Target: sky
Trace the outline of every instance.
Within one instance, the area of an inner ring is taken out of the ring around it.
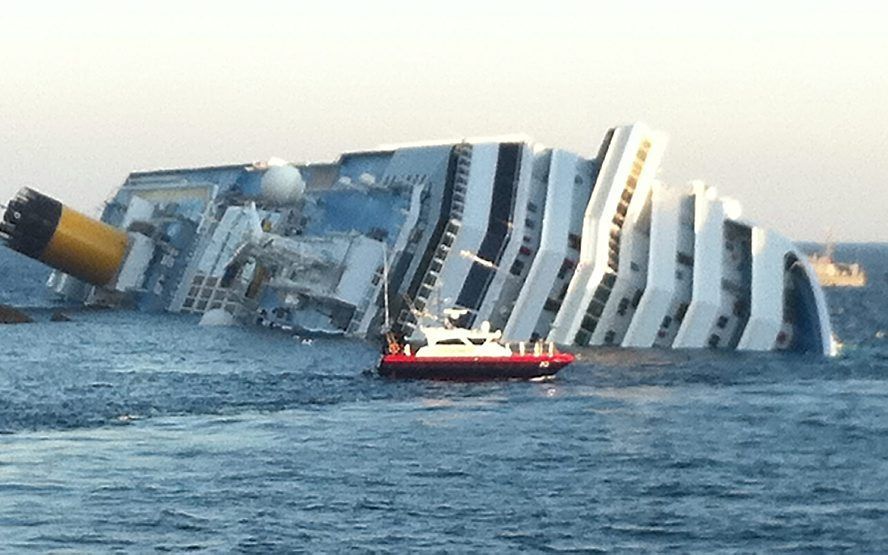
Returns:
[[[888,241],[888,106],[888,34],[883,27],[888,11],[876,2],[651,2],[485,1],[265,2],[6,2],[0,14],[0,204],[23,186],[34,187],[92,215],[133,170],[252,162],[276,156],[295,162],[333,160],[342,152],[404,141],[525,133],[544,144],[593,156],[609,127],[642,121],[670,136],[659,178],[675,187],[699,178],[743,204],[743,217],[799,240]]]

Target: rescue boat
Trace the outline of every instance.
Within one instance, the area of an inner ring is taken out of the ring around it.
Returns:
[[[391,334],[387,335],[387,344],[378,366],[378,373],[386,378],[462,381],[477,381],[519,379],[535,379],[551,377],[575,359],[570,353],[559,353],[552,342],[517,343],[517,352],[501,341],[501,331],[491,331],[489,323],[484,321],[479,329],[470,329],[442,326],[419,328],[427,343],[414,351],[410,344],[397,341]]]

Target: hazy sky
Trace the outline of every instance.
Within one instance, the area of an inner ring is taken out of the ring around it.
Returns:
[[[830,228],[836,240],[888,240],[888,31],[888,11],[878,3],[832,2],[520,2],[375,2],[248,2],[249,11],[227,3],[150,2],[3,3],[0,20],[0,203],[22,186],[32,186],[92,213],[131,170],[247,162],[276,156],[295,161],[334,159],[340,152],[400,141],[524,132],[543,143],[592,155],[609,127],[641,120],[671,136],[660,176],[675,186],[698,177],[743,203],[744,216],[800,240],[823,240]]]

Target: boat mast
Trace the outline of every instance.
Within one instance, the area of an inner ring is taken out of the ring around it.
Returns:
[[[387,246],[385,242],[382,243],[383,253],[383,281],[384,303],[384,311],[385,331],[387,332],[391,331],[390,313],[389,306],[389,288]]]

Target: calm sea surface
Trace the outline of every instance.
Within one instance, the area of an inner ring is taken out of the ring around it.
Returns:
[[[389,382],[373,376],[376,348],[358,341],[318,340],[307,346],[287,335],[240,328],[201,328],[193,318],[108,311],[74,311],[72,322],[50,323],[51,304],[41,289],[46,271],[13,253],[0,250],[0,302],[29,307],[39,323],[0,327],[0,552],[284,551],[519,551],[573,552],[650,551],[810,551],[885,552],[888,543],[888,246],[869,245],[840,247],[838,257],[865,263],[872,284],[864,289],[828,292],[835,329],[846,345],[843,356],[830,360],[792,356],[586,350],[581,360],[548,383],[445,384]]]

